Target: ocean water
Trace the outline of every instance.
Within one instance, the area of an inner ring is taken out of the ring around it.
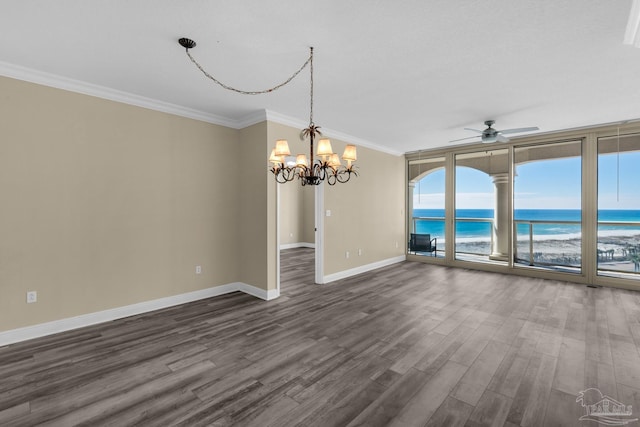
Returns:
[[[544,224],[533,224],[534,240],[567,240],[581,238],[581,224],[543,223]],[[515,220],[558,221],[581,221],[581,210],[538,209],[515,210]],[[461,242],[468,242],[489,241],[491,233],[491,224],[487,222],[472,222],[456,221],[456,241]],[[640,210],[600,210],[598,220],[602,222],[614,221],[631,222],[640,222]],[[629,236],[640,235],[640,226],[600,225],[598,231],[598,237],[615,236]],[[416,229],[417,233],[428,233],[440,240],[444,238],[444,219],[438,220],[416,220]],[[493,209],[460,209],[456,211],[456,218],[467,218],[492,219],[494,215]],[[444,218],[444,209],[414,209],[414,217]],[[518,239],[524,238],[528,239],[529,231],[529,224],[517,224]]]

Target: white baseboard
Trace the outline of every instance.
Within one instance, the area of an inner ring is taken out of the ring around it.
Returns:
[[[280,250],[298,248],[308,248],[315,249],[315,244],[313,243],[299,242],[298,243],[282,244],[279,246]]]
[[[402,262],[406,260],[406,255],[402,255],[396,257],[387,259],[346,270],[339,272],[327,275],[325,275],[323,283],[328,283],[353,276],[373,270],[379,268],[391,265],[397,263]]]
[[[6,331],[0,331],[0,347],[14,343],[45,336],[131,316],[190,302],[213,297],[233,292],[240,291],[265,300],[271,300],[278,297],[280,292],[276,289],[267,291],[241,282],[236,282],[210,288],[134,304],[82,315]]]
[[[259,298],[267,301],[272,300],[279,297],[279,289],[266,290],[242,283],[238,283],[238,287],[237,290],[241,291],[248,294]]]

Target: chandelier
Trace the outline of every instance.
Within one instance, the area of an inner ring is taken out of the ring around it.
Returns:
[[[349,181],[351,175],[358,176],[352,163],[357,160],[356,146],[352,145],[347,145],[342,156],[343,160],[347,161],[347,166],[342,165],[338,154],[334,153],[329,138],[318,139],[317,158],[314,158],[314,142],[316,138],[322,136],[319,126],[314,125],[313,118],[314,83],[313,76],[313,47],[311,47],[309,60],[310,72],[310,109],[309,126],[301,131],[300,136],[302,140],[309,138],[310,144],[309,158],[304,154],[297,154],[294,162],[286,158],[291,155],[287,140],[281,139],[277,141],[268,160],[272,163],[271,171],[278,183],[285,183],[291,181],[295,178],[299,179],[302,185],[318,185],[325,181],[331,186],[338,182],[343,183]]]
[[[254,91],[245,91],[234,88],[221,82],[205,71],[201,65],[190,54],[189,50],[197,45],[194,40],[186,38],[181,38],[178,43],[185,48],[188,57],[205,76],[225,89],[247,95],[256,95],[272,92],[289,83],[308,65],[310,69],[310,105],[309,126],[300,132],[301,140],[309,139],[310,145],[309,159],[305,154],[297,154],[295,158],[291,157],[288,141],[284,139],[277,140],[269,156],[270,170],[274,175],[276,182],[281,183],[290,182],[297,178],[303,186],[308,185],[318,185],[326,181],[330,185],[348,182],[352,175],[358,175],[353,164],[357,159],[356,146],[347,144],[341,159],[346,161],[346,166],[341,164],[340,156],[332,151],[331,143],[328,138],[319,138],[316,156],[314,158],[314,144],[316,139],[322,136],[319,126],[314,125],[313,118],[314,84],[313,75],[313,47],[310,48],[310,54],[307,60],[296,72],[283,82],[273,87],[264,90]]]

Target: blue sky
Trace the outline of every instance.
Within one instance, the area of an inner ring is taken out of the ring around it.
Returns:
[[[518,164],[516,171],[514,204],[516,209],[581,209],[581,162],[579,157]],[[599,155],[598,177],[599,193],[598,200],[600,209],[633,209],[640,210],[640,152],[622,153],[619,158],[620,196],[617,201],[617,154]],[[457,168],[456,187],[456,206],[460,209],[492,209],[494,205],[494,187],[490,177],[482,172],[468,168]],[[444,209],[444,170],[442,169],[425,176],[414,190],[414,209]]]

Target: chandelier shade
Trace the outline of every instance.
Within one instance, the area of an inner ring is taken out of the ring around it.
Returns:
[[[339,157],[338,154],[334,153],[330,155],[329,162],[329,166],[335,170],[341,166],[341,162]]]
[[[356,161],[357,160],[357,156],[356,147],[353,145],[347,145],[345,148],[342,158],[344,160],[352,161]]]
[[[296,157],[296,166],[301,167],[305,167],[305,169],[308,165],[306,155],[302,154],[298,154]]]
[[[291,153],[288,145],[288,141],[283,139],[281,139],[276,141],[275,149],[275,155],[278,156],[287,156],[291,155]]]
[[[330,140],[326,138],[323,138],[318,141],[318,146],[317,155],[323,157],[331,156],[333,153],[331,145]]]
[[[275,149],[272,149],[271,152],[269,159],[270,162],[276,164],[280,163],[284,163],[284,157],[282,156],[277,156],[275,153]]]

